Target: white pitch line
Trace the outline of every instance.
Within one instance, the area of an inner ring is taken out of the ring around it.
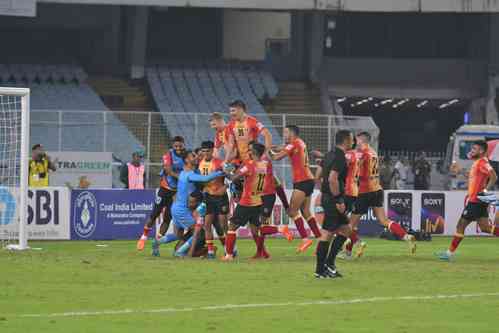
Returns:
[[[207,311],[241,309],[280,307],[298,307],[316,305],[341,305],[384,302],[395,301],[409,301],[440,300],[445,299],[468,298],[499,297],[499,291],[492,293],[459,294],[449,295],[406,296],[388,297],[380,297],[362,298],[346,300],[293,302],[271,303],[241,304],[233,304],[206,306],[182,308],[139,309],[106,310],[100,311],[83,311],[55,313],[10,315],[15,317],[28,318],[70,317],[101,316],[110,315],[168,313],[190,312],[199,311]]]

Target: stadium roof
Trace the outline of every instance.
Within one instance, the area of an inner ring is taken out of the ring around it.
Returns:
[[[399,0],[395,1],[391,0],[318,0],[37,0],[37,2],[63,3],[94,4],[138,5],[161,6],[198,7],[233,8],[241,8],[283,10],[297,9],[308,10],[316,9],[323,10],[331,10],[375,12],[460,12],[464,13],[473,12],[499,12],[499,1],[483,0],[464,0],[460,1],[438,0]]]

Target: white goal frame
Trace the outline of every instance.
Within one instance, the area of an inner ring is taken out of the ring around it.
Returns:
[[[28,249],[27,236],[27,210],[28,188],[29,149],[30,135],[30,129],[29,125],[30,119],[30,88],[16,88],[0,87],[0,95],[13,96],[21,97],[21,118],[20,169],[19,209],[19,231],[18,244],[10,244],[7,249],[16,250],[23,250]]]

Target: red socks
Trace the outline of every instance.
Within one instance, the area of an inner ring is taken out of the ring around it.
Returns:
[[[352,252],[353,247],[358,240],[359,240],[357,232],[359,232],[355,229],[353,229],[351,234],[349,238],[350,238],[351,242],[346,245],[346,249],[348,252]]]
[[[235,244],[236,240],[236,231],[228,231],[226,238],[226,250],[227,254],[232,256],[233,254]]]
[[[208,251],[209,254],[214,253],[214,247],[213,240],[206,240],[207,247]]]
[[[391,233],[397,236],[398,238],[403,239],[404,237],[407,233],[404,228],[399,225],[398,223],[391,221],[389,225],[389,229]]]
[[[321,236],[321,232],[316,221],[314,216],[311,216],[307,221],[307,222],[313,233],[316,238],[320,238]]]
[[[286,210],[289,209],[289,205],[284,189],[281,185],[277,185],[275,189],[277,194],[281,201],[283,206]]]
[[[264,237],[265,236],[259,235],[253,235],[253,238],[255,242],[257,251],[256,250],[257,254],[261,254],[263,249]]]
[[[143,230],[143,235],[144,237],[148,237],[148,235],[151,229],[146,226],[145,226]]]
[[[262,235],[266,235],[275,234],[279,232],[278,228],[277,226],[269,225],[264,225],[260,227],[260,231]]]
[[[306,230],[304,226],[304,221],[302,216],[300,215],[296,216],[298,217],[293,218],[294,220],[295,225],[299,233],[301,238],[304,239],[308,237],[307,231]]]
[[[453,253],[454,252],[455,252],[460,243],[464,237],[464,235],[462,234],[458,234],[456,233],[453,238],[451,244],[449,248],[449,251]]]

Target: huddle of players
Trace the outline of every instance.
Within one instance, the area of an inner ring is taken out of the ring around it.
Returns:
[[[271,134],[258,120],[246,114],[246,106],[240,100],[229,104],[231,121],[226,125],[221,114],[213,114],[210,120],[212,128],[216,130],[215,142],[205,141],[197,154],[186,150],[182,137],[176,137],[171,150],[163,158],[164,168],[154,210],[136,247],[141,251],[156,218],[163,212],[163,223],[153,244],[153,254],[159,254],[159,244],[183,239],[183,243],[177,251],[177,255],[205,255],[209,258],[215,258],[212,227],[216,230],[226,254],[222,260],[231,261],[237,253],[235,246],[237,229],[249,223],[258,250],[253,258],[269,258],[264,245],[266,235],[280,232],[290,241],[292,236],[286,226],[279,227],[268,224],[277,194],[293,220],[302,239],[298,252],[303,252],[312,245],[304,226],[306,219],[315,237],[319,238],[315,276],[319,278],[342,276],[336,269],[334,261],[347,239],[346,255],[351,256],[352,246],[358,241],[357,228],[360,219],[371,207],[379,222],[401,239],[408,241],[412,254],[416,249],[415,238],[407,233],[399,224],[388,219],[383,208],[383,191],[379,183],[378,156],[370,144],[371,137],[366,131],[356,135],[357,146],[352,150],[354,139],[351,131],[339,131],[336,136],[337,147],[326,155],[315,153],[323,159],[322,169],[321,202],[325,215],[321,233],[314,217],[310,212],[310,201],[314,186],[314,178],[309,167],[307,147],[299,137],[299,127],[289,126],[284,129],[285,147],[272,146]],[[458,224],[458,231],[450,249],[440,257],[450,258],[463,236],[464,229],[471,219],[483,219],[484,207],[475,207],[478,195],[487,185],[486,179],[492,175],[482,158],[486,151],[482,144],[476,144],[473,149],[479,151],[480,166],[472,168],[470,186],[470,202],[475,206],[467,208],[463,214],[463,223]],[[271,160],[279,160],[287,156],[291,161],[293,173],[293,193],[289,204],[282,188],[273,173]],[[165,235],[173,216],[170,209],[176,195],[179,202],[177,186],[180,174],[187,171],[189,175],[185,177],[186,183],[202,183],[202,191],[196,191],[194,186],[183,190],[181,195],[185,205],[173,219],[177,228],[174,234]],[[229,203],[224,178],[231,179],[234,196],[238,196],[238,204],[228,224]],[[499,234],[498,229],[483,229],[493,234]],[[259,136],[263,136],[265,144],[257,143]],[[205,217],[194,224],[197,216]],[[225,159],[219,153],[224,147]],[[194,169],[198,170],[198,177],[192,173]],[[359,256],[365,247],[361,244]],[[473,176],[478,172],[481,176]]]
[[[232,260],[237,253],[235,246],[237,229],[248,223],[257,247],[257,252],[253,258],[270,258],[264,244],[266,235],[281,233],[290,241],[294,238],[286,226],[277,227],[269,224],[277,194],[289,215],[294,220],[302,240],[297,252],[305,252],[312,244],[304,225],[305,219],[316,237],[320,237],[320,231],[316,221],[310,211],[311,197],[314,187],[314,177],[309,168],[308,153],[305,143],[299,138],[299,127],[289,126],[283,131],[286,145],[282,147],[272,146],[272,138],[270,132],[255,118],[247,115],[245,104],[241,101],[235,101],[229,105],[231,120],[227,125],[219,113],[213,114],[209,123],[216,131],[214,142],[207,141],[203,143],[197,156],[186,150],[182,137],[176,137],[170,151],[163,157],[164,167],[154,209],[137,244],[137,250],[143,250],[149,233],[155,221],[163,211],[163,223],[160,228],[159,235],[153,242],[153,255],[158,255],[159,244],[180,240],[186,241],[177,251],[176,255],[186,255],[185,249],[191,246],[187,253],[194,256],[199,234],[204,233],[208,259],[215,257],[213,242],[212,226],[214,226],[225,249],[225,260]],[[273,173],[272,160],[279,160],[288,156],[292,164],[294,188],[289,204],[283,188]],[[232,192],[238,203],[228,224],[229,203],[224,178],[230,179]],[[195,191],[194,186],[187,190],[189,199],[179,190],[185,179],[189,183],[203,183],[201,191]],[[199,223],[193,223],[193,214],[204,216],[203,226]],[[171,219],[175,227],[175,233],[166,235]],[[180,199],[186,202],[181,209],[172,209]],[[199,176],[192,174],[192,170],[197,168]],[[263,137],[265,144],[258,143],[259,137]],[[221,154],[222,147],[225,153],[223,160]],[[181,177],[186,172],[190,172],[189,176]],[[201,157],[196,163],[195,156]]]

